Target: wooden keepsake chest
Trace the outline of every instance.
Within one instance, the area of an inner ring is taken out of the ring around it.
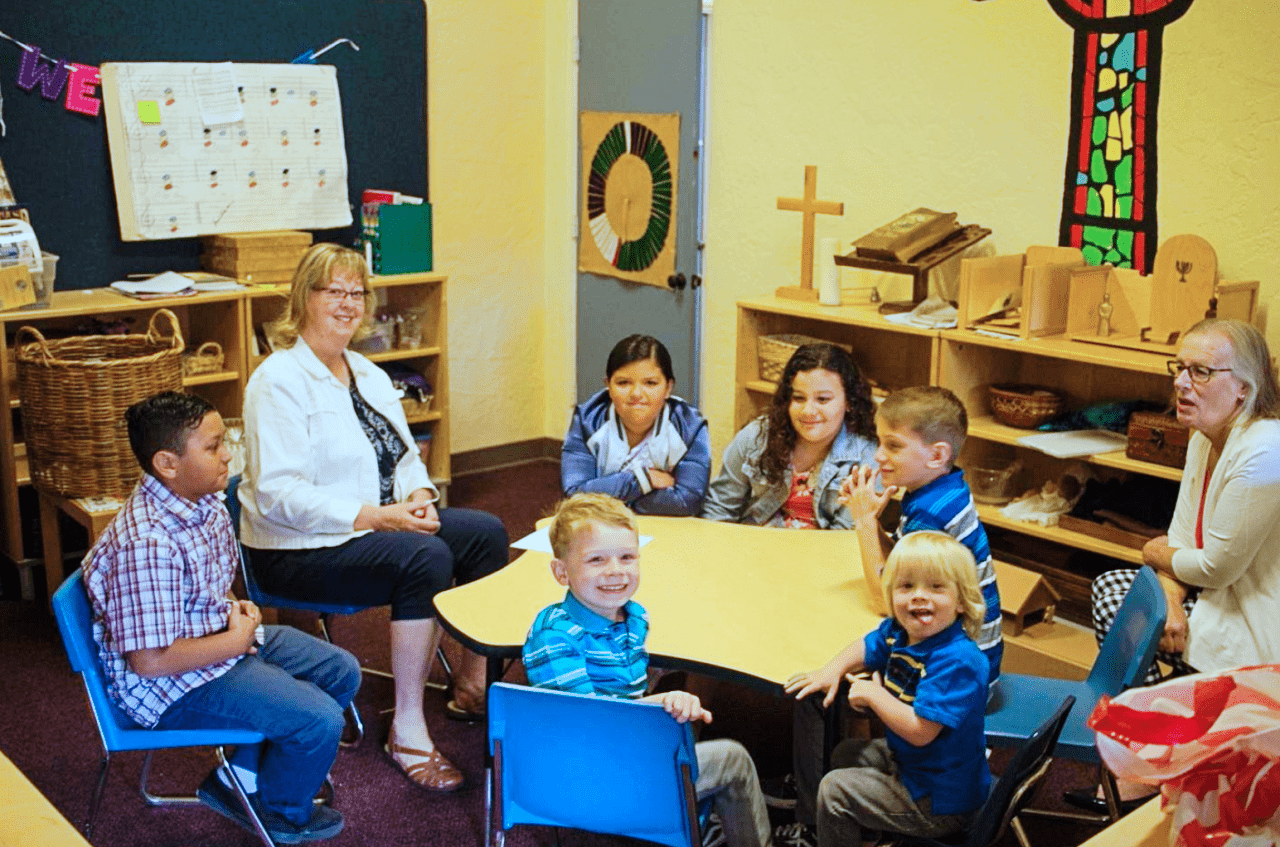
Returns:
[[[1190,432],[1188,427],[1178,422],[1174,416],[1156,412],[1135,412],[1130,418],[1128,425],[1126,455],[1130,458],[1172,467],[1184,468]]]

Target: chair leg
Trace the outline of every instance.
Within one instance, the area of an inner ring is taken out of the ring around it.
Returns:
[[[182,806],[199,804],[200,800],[195,795],[156,795],[151,793],[148,788],[149,774],[153,757],[155,751],[148,751],[145,757],[141,771],[139,786],[140,793],[147,805],[154,806]]]
[[[1010,821],[1010,827],[1013,831],[1019,843],[1020,847],[1032,847],[1024,828],[1019,818],[1015,817]]]
[[[341,741],[339,746],[346,747],[356,747],[362,742],[364,735],[364,726],[355,702],[352,702],[348,707],[347,712],[351,725],[355,732],[355,736],[353,740],[349,741]]]
[[[685,801],[687,832],[690,847],[701,847],[701,830],[698,818],[698,806],[696,792],[690,766],[683,763],[680,767]]]
[[[100,763],[98,777],[91,797],[89,811],[85,826],[85,840],[91,840],[95,821],[106,783],[110,761],[110,753],[104,749]]]
[[[261,820],[254,806],[234,770],[227,761],[222,747],[217,747],[216,751],[219,764],[218,769],[229,777],[235,793],[252,824],[257,835],[267,847],[275,847],[274,842]]]
[[[438,646],[436,650],[436,658],[443,670],[445,675],[445,682],[441,683],[435,682],[427,682],[427,687],[437,690],[448,690],[453,684],[455,679],[452,668],[442,647]]]
[[[484,847],[504,847],[505,833],[502,824],[501,790],[502,768],[502,741],[497,739],[494,744],[494,751],[491,762],[487,765],[485,778],[484,835]]]

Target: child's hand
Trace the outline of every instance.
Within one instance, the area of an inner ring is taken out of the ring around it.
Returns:
[[[865,465],[855,467],[841,485],[838,501],[848,509],[855,523],[863,519],[879,519],[889,500],[897,490],[897,486],[888,486],[878,495],[875,490],[875,483],[879,476],[879,470]]]
[[[232,601],[229,608],[227,630],[237,636],[243,645],[241,653],[256,654],[258,649],[253,645],[257,626],[260,621],[260,613],[256,616],[246,613],[241,603],[246,601]]]
[[[846,673],[845,678],[850,684],[848,699],[850,706],[856,709],[873,709],[872,700],[882,695],[885,690],[879,682],[873,679]]]
[[[674,486],[675,482],[674,476],[669,472],[656,468],[649,467],[644,470],[651,486],[655,490],[666,489]]]
[[[713,721],[711,711],[702,708],[699,697],[683,691],[671,691],[659,694],[659,699],[664,709],[680,723],[701,720],[709,724]]]
[[[789,678],[784,686],[784,692],[794,694],[797,700],[803,699],[811,694],[820,692],[824,695],[822,703],[823,708],[830,706],[834,700],[840,679],[840,672],[825,666],[817,670],[798,673]]]

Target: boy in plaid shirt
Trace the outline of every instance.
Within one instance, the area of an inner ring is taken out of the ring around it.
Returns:
[[[94,633],[113,701],[137,723],[150,729],[239,728],[263,732],[266,743],[238,748],[231,761],[267,830],[276,842],[290,844],[333,837],[343,828],[343,817],[337,810],[311,803],[333,763],[344,724],[343,712],[359,689],[360,666],[348,652],[288,627],[262,627],[260,610],[248,600],[236,600],[230,592],[240,554],[230,517],[220,497],[227,483],[230,454],[222,441],[226,429],[219,414],[208,402],[194,395],[164,392],[133,405],[125,412],[131,446],[145,473],[121,510],[85,557],[84,581],[94,613]],[[234,793],[214,771],[201,785],[197,796],[215,810],[252,830]]]

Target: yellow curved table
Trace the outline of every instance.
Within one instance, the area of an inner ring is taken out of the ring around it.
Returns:
[[[634,599],[648,610],[651,626],[647,646],[655,664],[697,671],[775,691],[793,673],[818,667],[853,640],[877,626],[881,618],[872,611],[855,535],[850,532],[793,530],[744,526],[692,518],[640,517],[640,532],[653,538],[641,551],[641,583]],[[483,579],[438,594],[434,600],[441,624],[470,648],[491,658],[516,658],[535,615],[545,606],[563,599],[565,591],[551,576],[548,553],[527,551],[506,568]]]

